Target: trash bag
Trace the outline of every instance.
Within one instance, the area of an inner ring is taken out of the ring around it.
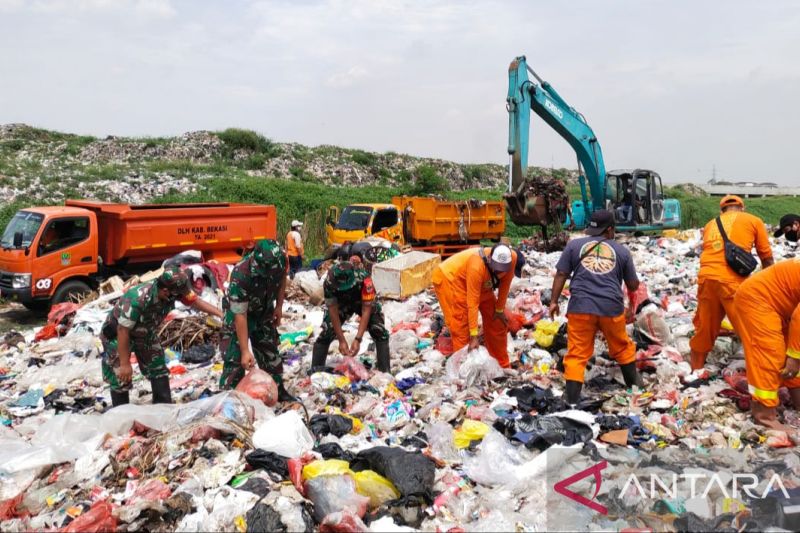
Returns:
[[[342,511],[333,513],[325,517],[321,523],[319,529],[320,533],[357,533],[371,531],[364,523],[358,515],[348,511]]]
[[[356,483],[356,488],[358,493],[370,499],[370,509],[376,509],[386,502],[400,498],[400,493],[391,481],[371,470],[364,470],[354,474],[353,476]]]
[[[454,431],[452,426],[448,423],[439,421],[432,424],[425,429],[428,436],[429,445],[431,454],[437,459],[444,461],[450,461],[455,462],[460,460],[459,455],[454,443]]]
[[[593,431],[591,427],[571,418],[556,416],[538,416],[534,417],[526,414],[515,421],[517,432],[513,438],[525,444],[526,447],[543,450],[554,444],[560,444],[567,446],[587,442],[593,438]]]
[[[250,370],[242,380],[236,386],[235,390],[242,392],[255,399],[261,401],[268,406],[273,406],[277,403],[278,391],[277,386],[271,375],[259,368],[255,368]]]
[[[369,380],[369,373],[365,366],[353,357],[345,357],[340,365],[336,366],[334,371],[348,377],[352,383]]]
[[[246,530],[247,533],[279,532],[286,532],[288,527],[282,522],[280,514],[270,506],[263,503],[259,503],[246,512],[245,516]]]
[[[561,397],[554,397],[553,393],[551,389],[545,389],[534,385],[532,386],[526,386],[510,389],[507,393],[508,397],[516,397],[520,411],[529,412],[535,410],[539,414],[544,414],[564,411],[567,407],[566,401]]]
[[[470,351],[466,346],[449,356],[446,366],[446,372],[449,379],[460,379],[465,381],[467,387],[484,384],[493,379],[504,375],[503,371],[498,362],[491,356],[486,348],[481,346],[476,350]]]
[[[115,532],[117,525],[117,518],[112,514],[114,506],[105,499],[94,504],[91,509],[71,522],[65,527],[59,530],[64,533],[92,533]]]
[[[261,468],[269,472],[273,472],[277,474],[283,479],[288,479],[289,477],[287,458],[274,453],[259,449],[257,449],[246,456],[246,460],[249,465],[254,468]]]
[[[279,455],[290,458],[299,457],[313,448],[314,439],[302,420],[297,411],[291,410],[261,424],[253,435],[252,439],[254,447],[273,452]]]
[[[517,313],[512,310],[510,306],[507,306],[504,313],[507,322],[507,326],[509,331],[512,335],[516,335],[518,331],[524,327],[525,321],[525,315],[521,313]]]
[[[463,463],[464,472],[473,481],[488,486],[509,484],[515,480],[516,473],[521,465],[527,462],[529,452],[522,447],[515,447],[501,434],[493,430],[488,432],[482,441],[476,454],[466,456]]]
[[[489,430],[489,426],[482,422],[473,420],[465,420],[460,428],[454,431],[454,443],[457,449],[463,449],[469,447],[472,441],[478,441],[482,440]]]
[[[170,257],[162,262],[162,268],[177,267],[184,265],[190,265],[203,263],[202,252],[198,250],[188,250]]]
[[[304,486],[306,496],[314,505],[314,516],[317,521],[322,521],[328,514],[347,510],[361,517],[366,513],[369,498],[359,495],[356,491],[356,486],[353,477],[349,475],[329,475],[316,477],[305,482]]]
[[[641,308],[635,318],[634,327],[634,339],[638,341],[641,340],[648,345],[652,345],[669,346],[672,342],[672,337],[670,329],[665,320],[663,310],[655,304],[649,304]]]
[[[535,330],[533,336],[534,339],[539,346],[543,348],[549,348],[554,344],[555,337],[559,330],[560,324],[557,322],[549,320],[541,320],[536,323]]]
[[[320,444],[314,448],[314,451],[320,454],[325,459],[340,459],[348,462],[349,463],[353,461],[356,456],[351,452],[343,450],[339,444],[334,442]]]
[[[192,346],[183,352],[181,359],[183,362],[191,364],[201,364],[209,361],[214,357],[216,350],[215,344],[205,344],[203,345],[198,345]]]
[[[351,432],[353,428],[353,420],[347,417],[340,415],[316,414],[311,419],[309,425],[311,431],[317,439],[332,433],[335,437],[341,437]]]
[[[355,461],[350,464],[353,471],[372,470],[390,480],[405,498],[414,497],[422,498],[430,504],[432,500],[432,491],[435,474],[435,466],[432,460],[417,452],[409,452],[400,448],[393,448],[380,446],[358,452]]]
[[[330,476],[337,475],[352,474],[348,463],[345,461],[334,459],[329,460],[319,460],[311,462],[303,467],[302,476],[304,481],[310,480],[320,476]]]

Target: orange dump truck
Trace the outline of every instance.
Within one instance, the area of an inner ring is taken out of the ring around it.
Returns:
[[[394,196],[391,204],[353,204],[345,207],[341,212],[335,207],[330,208],[327,228],[328,244],[334,246],[372,236],[382,237],[402,245],[407,244],[416,249],[448,256],[483,240],[497,240],[505,233],[505,204],[501,201],[468,200],[460,201],[442,200],[430,197]]]
[[[277,229],[275,206],[228,203],[141,205],[132,205],[68,199],[64,206],[32,207],[18,211],[10,221],[0,240],[0,291],[3,297],[16,299],[30,309],[42,309],[96,288],[103,279],[115,275],[125,276],[153,268],[169,257],[188,250],[200,250],[205,258],[230,263],[236,262],[244,250],[257,240],[276,237]]]

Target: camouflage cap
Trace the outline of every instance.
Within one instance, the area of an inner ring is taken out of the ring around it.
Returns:
[[[265,275],[272,269],[286,270],[287,260],[286,255],[278,242],[272,239],[265,239],[257,242],[252,253],[255,264],[256,273]]]
[[[335,284],[336,290],[343,291],[351,290],[357,284],[356,271],[359,268],[350,261],[340,261],[332,266],[329,275]]]
[[[188,276],[178,268],[172,267],[174,268],[168,268],[158,277],[157,282],[159,288],[166,288],[170,293],[183,296],[189,293],[191,289],[190,286]]]

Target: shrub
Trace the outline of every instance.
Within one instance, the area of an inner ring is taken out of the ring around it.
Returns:
[[[235,128],[229,128],[221,132],[217,132],[217,136],[224,142],[224,152],[226,156],[231,157],[236,150],[243,150],[252,152],[262,154],[266,157],[273,157],[277,155],[279,151],[278,147],[274,142],[260,134],[251,130]]]
[[[449,188],[447,181],[435,171],[436,169],[428,165],[424,165],[417,168],[416,172],[415,189],[415,194],[436,194],[446,192]]]
[[[366,166],[373,166],[377,164],[377,156],[373,153],[371,153],[359,150],[354,150],[351,155],[352,159],[354,163]]]

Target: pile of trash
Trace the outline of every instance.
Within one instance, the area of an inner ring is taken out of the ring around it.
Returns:
[[[280,326],[285,382],[298,403],[275,403],[275,391],[254,378],[232,391],[219,392],[221,358],[216,345],[219,325],[178,304],[159,333],[166,347],[174,405],[151,404],[150,386],[135,367],[131,404],[110,409],[109,391],[101,379],[98,333],[106,314],[124,287],[110,284],[108,292],[78,306],[55,308],[46,327],[6,334],[0,346],[0,527],[3,531],[51,530],[70,531],[149,530],[174,531],[485,531],[649,528],[653,530],[799,529],[800,459],[785,435],[765,430],[750,422],[742,349],[732,334],[720,336],[704,371],[692,372],[687,361],[695,304],[699,233],[691,230],[671,237],[627,238],[644,287],[630,328],[646,387],[627,389],[600,336],[586,378],[582,403],[570,410],[564,401],[560,362],[566,350],[566,319],[547,316],[557,253],[528,253],[522,279],[514,279],[506,312],[510,327],[509,354],[513,368],[504,370],[484,350],[455,352],[432,290],[399,301],[384,301],[383,309],[391,335],[392,374],[374,371],[374,348],[367,335],[356,358],[342,358],[334,341],[324,371],[309,374],[312,344],[322,323],[321,280],[316,271],[301,272],[294,280]],[[195,288],[204,300],[217,303],[226,283],[224,270],[183,256],[175,261],[192,271]],[[794,255],[792,244],[774,243],[775,259]],[[356,322],[344,324],[347,338],[356,336]],[[787,422],[800,427],[795,411],[786,410]]]

